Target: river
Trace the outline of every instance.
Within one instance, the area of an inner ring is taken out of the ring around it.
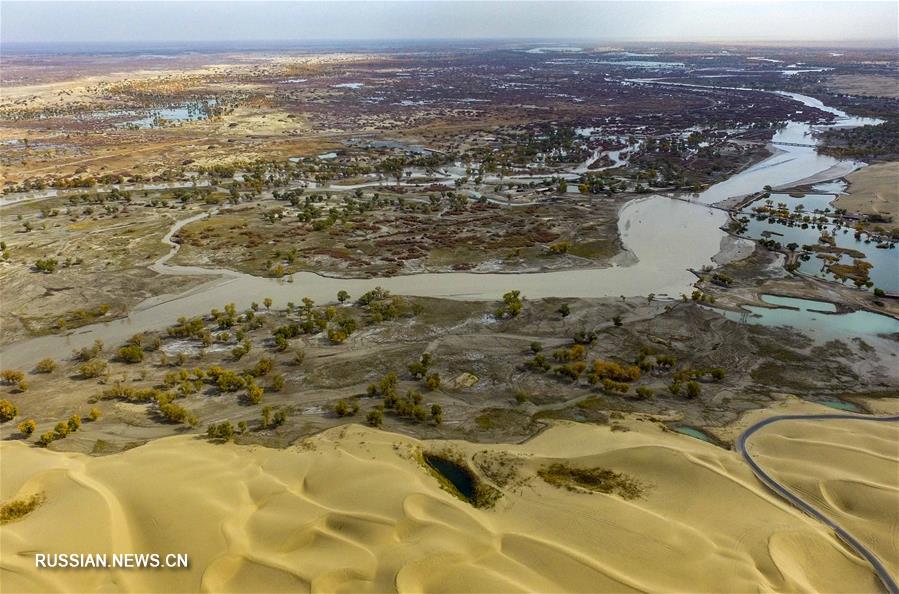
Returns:
[[[517,274],[433,273],[370,279],[339,279],[303,272],[281,279],[262,278],[225,270],[167,265],[177,247],[169,241],[173,233],[188,221],[179,221],[165,239],[174,249],[151,267],[162,274],[213,274],[216,278],[182,294],[158,296],[142,302],[124,319],[87,326],[68,334],[30,338],[1,348],[0,353],[5,368],[25,368],[43,356],[64,357],[71,351],[99,339],[108,345],[117,345],[134,333],[158,329],[175,322],[181,316],[198,316],[233,301],[240,309],[267,296],[281,304],[309,297],[319,303],[334,301],[339,290],[348,290],[354,297],[379,285],[395,294],[468,300],[496,300],[505,292],[518,289],[525,298],[645,296],[650,293],[676,298],[692,291],[695,276],[688,270],[713,263],[712,258],[720,251],[726,235],[720,228],[728,220],[725,212],[706,206],[731,197],[745,195],[761,190],[765,185],[777,186],[841,171],[830,177],[838,177],[864,164],[818,155],[814,147],[785,145],[776,154],[697,195],[695,202],[685,202],[658,195],[638,198],[623,206],[619,214],[619,230],[623,243],[632,256],[626,264],[602,268]],[[814,142],[812,125],[789,121],[775,136],[774,142]],[[877,121],[854,118],[839,110],[823,106],[837,117],[834,126],[848,127]],[[787,94],[801,104],[820,108],[820,102],[810,97]]]

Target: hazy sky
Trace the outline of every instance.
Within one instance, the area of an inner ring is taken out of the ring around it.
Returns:
[[[511,38],[587,38],[597,40],[709,40],[830,41],[897,40],[897,1],[869,2],[776,2],[729,1],[707,2],[591,2],[543,1],[449,2],[443,1],[371,2],[25,2],[2,0],[0,7],[0,39],[7,42],[289,40],[348,39]]]

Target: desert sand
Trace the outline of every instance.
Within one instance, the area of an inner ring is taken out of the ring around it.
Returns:
[[[850,420],[835,420],[817,421],[792,420],[778,422],[762,429],[749,439],[748,448],[753,457],[772,477],[846,529],[878,557],[893,575],[899,575],[899,457],[899,423],[878,423]]]
[[[850,174],[846,178],[849,183],[848,194],[837,198],[834,203],[837,207],[847,209],[847,211],[891,216],[894,222],[899,220],[899,162],[889,162],[869,166]]]
[[[827,529],[767,492],[735,453],[670,431],[647,418],[628,418],[615,427],[560,422],[525,443],[491,445],[416,439],[355,425],[332,429],[285,450],[211,443],[191,436],[168,437],[119,454],[102,457],[57,453],[7,441],[0,444],[3,459],[0,495],[4,501],[43,492],[44,503],[28,516],[0,527],[0,545],[3,551],[0,591],[42,591],[306,591],[501,592],[510,591],[875,592],[881,588],[870,567],[839,543]],[[130,570],[35,570],[34,552],[188,552],[190,569]],[[454,452],[504,493],[492,509],[477,509],[441,488],[416,457],[416,452]],[[557,461],[627,473],[646,488],[638,499],[558,488],[543,481],[535,471]]]

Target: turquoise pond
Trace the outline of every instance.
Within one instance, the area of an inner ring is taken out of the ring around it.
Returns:
[[[687,426],[677,426],[672,428],[676,432],[705,441],[709,443],[713,443],[716,441],[710,436],[701,430]]]
[[[868,272],[873,285],[886,291],[899,291],[899,249],[878,247],[880,243],[866,234],[856,239],[854,229],[849,226],[836,224],[830,218],[828,223],[803,225],[770,218],[758,219],[749,208],[765,204],[762,199],[753,203],[740,214],[749,218],[744,235],[755,240],[770,239],[785,246],[791,243],[798,244],[800,251],[803,245],[818,245],[823,230],[833,236],[835,247],[855,250],[864,254],[864,259],[874,267]],[[830,203],[834,198],[834,194],[809,194],[797,199],[786,194],[771,194],[775,206],[783,202],[791,212],[801,205],[805,213],[823,215],[832,214],[834,210]],[[799,272],[829,280],[840,281],[824,268],[825,261],[813,254],[808,259],[799,261]],[[844,253],[838,262],[852,266],[854,259]]]
[[[834,409],[852,412],[863,412],[861,408],[853,403],[850,402],[834,400],[835,401],[824,401],[820,403],[824,405]]]
[[[722,310],[715,310],[729,319],[745,323],[776,327],[792,327],[826,339],[860,336],[872,336],[899,333],[899,320],[886,316],[866,311],[857,311],[849,313],[825,313],[837,311],[833,304],[819,301],[774,296],[765,294],[761,297],[763,301],[778,307],[772,308],[753,306],[744,306],[744,313]]]

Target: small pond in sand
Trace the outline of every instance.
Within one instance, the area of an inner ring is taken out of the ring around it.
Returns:
[[[860,413],[866,412],[857,405],[851,402],[838,400],[830,400],[821,402],[823,405],[839,410]]]
[[[710,443],[716,443],[716,440],[714,439],[706,433],[696,428],[688,426],[676,426],[671,428],[676,432]]]

